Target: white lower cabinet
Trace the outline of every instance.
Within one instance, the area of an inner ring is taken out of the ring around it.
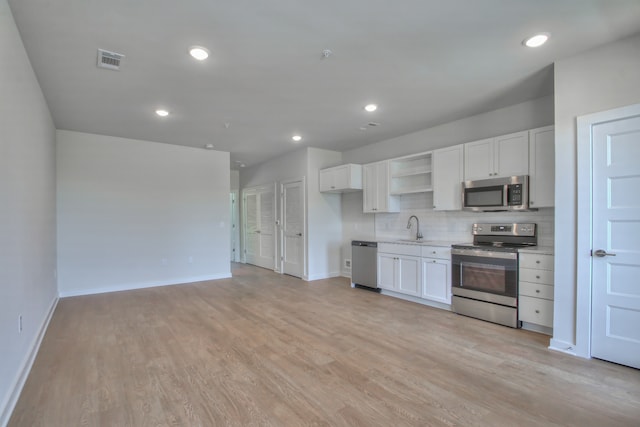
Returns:
[[[422,249],[422,292],[421,297],[425,299],[447,304],[451,304],[451,271],[450,248],[425,246]]]
[[[526,253],[521,252],[519,256],[519,320],[534,325],[541,326],[548,329],[541,331],[550,333],[553,323],[554,298],[553,263],[553,255],[548,254]],[[528,327],[525,323],[522,327]]]
[[[420,277],[421,275],[420,258],[415,256],[389,253],[378,253],[378,287],[413,296],[420,296],[421,291],[420,287],[421,283]]]
[[[450,304],[451,300],[450,259],[450,249],[446,247],[436,247],[416,245],[407,245],[388,243],[380,243],[378,249],[378,287],[388,290],[440,303]]]
[[[378,247],[378,287],[383,289],[414,296],[420,296],[421,290],[421,268],[420,247],[415,245],[408,245],[388,243],[380,243]]]

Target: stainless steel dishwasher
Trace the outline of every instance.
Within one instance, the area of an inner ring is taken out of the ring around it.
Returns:
[[[352,243],[352,284],[374,289],[377,289],[377,242],[367,241],[360,241],[354,240]]]

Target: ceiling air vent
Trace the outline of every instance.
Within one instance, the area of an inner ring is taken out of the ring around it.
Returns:
[[[101,49],[98,49],[97,66],[100,68],[104,68],[112,70],[119,70],[121,61],[124,57],[124,55],[117,53]]]

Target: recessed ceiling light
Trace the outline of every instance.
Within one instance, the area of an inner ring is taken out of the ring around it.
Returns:
[[[210,144],[205,144],[204,148],[205,147],[207,149],[213,149],[214,147],[214,145],[209,143]]]
[[[244,168],[246,165],[243,163],[242,162],[239,166],[242,168]]]
[[[197,60],[202,61],[208,58],[209,54],[209,50],[205,48],[200,46],[191,46],[189,50],[189,54],[194,58]]]
[[[378,106],[375,104],[369,104],[364,107],[364,109],[368,112],[373,112],[377,110]]]
[[[302,137],[299,135],[294,135],[292,138],[293,141],[298,142],[302,140]]]
[[[155,111],[156,114],[161,117],[165,117],[169,115],[169,112],[167,110],[161,109],[159,109]]]
[[[548,40],[550,35],[547,33],[540,33],[524,40],[523,44],[528,47],[538,47],[543,45]]]

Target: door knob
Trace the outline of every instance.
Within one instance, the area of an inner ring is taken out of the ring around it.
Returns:
[[[302,233],[297,233],[297,236],[302,236]]]
[[[592,251],[592,256],[600,257],[611,256],[616,256],[616,254],[612,253],[608,253],[604,250],[603,249],[599,249],[595,251]]]

